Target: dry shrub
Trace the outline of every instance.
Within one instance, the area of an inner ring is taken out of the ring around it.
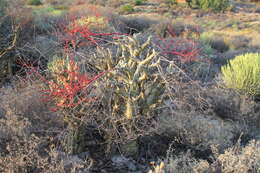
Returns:
[[[30,134],[31,126],[32,126],[28,119],[19,117],[11,114],[10,110],[4,110],[6,111],[6,115],[2,116],[4,117],[0,119],[0,131],[1,147],[0,147],[2,152],[5,153],[6,151],[6,147],[5,149],[7,142],[9,142],[12,138],[14,136],[20,137],[22,138],[26,138]]]
[[[117,8],[124,4],[128,2],[129,1],[123,0],[77,0],[76,3],[77,4],[82,4],[87,3],[97,5],[109,7]]]
[[[216,38],[212,40],[211,39],[210,44],[212,48],[217,50],[223,53],[224,52],[225,52],[229,50],[229,46],[225,43],[224,39],[220,38]]]
[[[109,17],[111,14],[112,9],[105,7],[107,8],[101,7],[103,6],[96,5],[85,3],[84,4],[78,5],[74,5],[69,8],[69,14],[72,16],[92,16]]]
[[[124,0],[108,0],[107,4],[111,7],[116,8],[120,7],[121,6],[127,2]]]
[[[258,49],[259,51],[260,45],[259,47],[260,43],[259,39],[255,38],[256,39],[252,39],[249,43],[248,46],[254,48]],[[259,10],[260,11],[260,7]],[[260,12],[259,12],[259,13],[260,13]]]
[[[164,111],[161,115],[161,122],[159,122],[160,134],[168,134],[173,138],[177,136],[184,144],[199,147],[197,148],[204,150],[212,144],[218,144],[222,150],[232,145],[234,138],[235,140],[241,131],[246,139],[248,135],[254,138],[257,131],[251,124],[255,124],[259,116],[259,111],[257,111],[257,106],[251,99],[242,97],[239,94],[232,91],[215,87],[203,87],[200,82],[195,82],[173,63],[168,61],[165,61],[170,65],[166,66],[166,71],[161,70],[162,75],[166,83],[168,100],[165,102],[169,109]]]
[[[0,101],[1,116],[0,121],[0,149],[1,153],[0,158],[0,171],[7,172],[53,172],[57,173],[68,172],[75,172],[80,169],[86,169],[90,164],[82,160],[77,157],[73,157],[62,153],[56,150],[60,145],[60,140],[63,128],[63,122],[58,115],[49,111],[49,106],[41,100],[42,98],[39,92],[40,84],[36,82],[28,86],[28,81],[24,84],[20,82],[15,84],[20,88],[10,88],[12,87],[1,88],[0,93],[1,96]]]
[[[39,92],[40,84],[35,83],[22,88],[5,88],[1,100],[4,100],[0,106],[5,110],[6,114],[5,116],[9,118],[15,117],[23,119],[24,118],[28,120],[32,125],[30,128],[30,132],[35,133],[39,133],[50,132],[54,132],[58,130],[62,127],[62,122],[56,114],[52,113],[48,110],[48,105],[42,101],[42,96]]]
[[[169,151],[168,156],[164,159],[162,159],[161,163],[163,163],[163,167],[159,172],[155,172],[158,170],[158,167],[156,171],[156,166],[154,171],[151,170],[149,173],[209,173],[209,164],[207,161],[201,160],[203,161],[198,161],[197,159],[193,157],[192,153],[189,151],[175,156],[170,153],[172,151]]]
[[[224,120],[227,121],[231,120],[235,122],[239,122],[246,125],[246,128],[243,129],[244,137],[248,136],[250,138],[255,138],[257,133],[259,133],[259,103],[256,103],[252,97],[248,97],[242,96],[238,93],[232,90],[217,88],[212,88],[207,91],[205,98],[210,106],[210,108],[214,113],[215,116],[219,117]]]
[[[188,38],[199,37],[202,31],[202,30],[199,26],[191,24],[186,24],[182,22],[173,22],[165,20],[163,22],[159,22],[151,27],[150,31],[156,33],[156,35],[157,35],[164,38],[169,37],[179,37]]]
[[[169,150],[169,155],[160,162],[163,163],[163,168],[159,172],[153,171],[149,172],[156,173],[188,173],[186,172],[193,173],[214,173],[219,172],[228,173],[232,172],[237,173],[256,173],[259,171],[260,163],[260,142],[252,140],[246,146],[242,146],[238,144],[225,150],[224,154],[216,154],[216,158],[213,160],[213,164],[205,160],[199,160],[195,158],[191,152],[182,153],[179,155],[175,156],[171,154],[171,150]]]
[[[195,110],[196,111],[205,111],[209,109],[209,104],[208,104],[206,99],[205,98],[205,94],[206,88],[202,87],[200,83],[197,81],[193,81],[189,75],[180,67],[173,61],[169,61],[168,59],[164,58],[162,58],[162,65],[160,69],[160,75],[163,76],[164,81],[166,84],[167,89],[166,91],[166,95],[170,98],[165,102],[171,109],[176,110],[178,110],[188,112]]]
[[[193,146],[199,150],[205,150],[209,149],[211,145],[218,145],[219,149],[223,150],[223,149],[232,145],[233,141],[237,134],[241,131],[241,127],[237,124],[233,122],[224,121],[211,115],[203,115],[193,112],[191,113],[176,113],[172,115],[168,114],[161,116],[161,120],[159,123],[159,130],[160,134],[170,136],[173,138],[177,137],[180,143],[187,145]]]
[[[186,70],[188,71],[186,71],[193,80],[201,81],[203,83],[208,83],[213,81],[218,74],[220,70],[218,65],[214,64],[213,60],[209,59],[205,57],[205,59],[202,59],[198,61],[191,63]]]
[[[248,47],[249,43],[250,43],[250,39],[245,36],[241,35],[236,35],[238,36],[234,36],[230,38],[230,39],[226,41],[230,48],[233,49],[242,49]]]
[[[152,24],[156,23],[156,21],[148,18],[146,17],[138,17],[134,16],[126,17],[118,17],[114,16],[111,21],[112,21],[113,25],[116,29],[118,31],[122,33],[130,34],[131,35],[135,33],[143,32],[149,28]]]
[[[104,8],[99,7],[91,5],[84,5],[77,7],[72,7],[70,13],[67,15],[65,20],[60,23],[60,27],[57,28],[56,34],[59,39],[65,48],[73,48],[78,50],[78,48],[89,49],[89,47],[98,46],[104,46],[100,44],[106,43],[112,41],[113,37],[119,36],[124,34],[115,32],[115,30],[111,22],[112,14],[104,10]],[[87,51],[86,54],[90,54],[90,51]]]
[[[64,6],[68,6],[72,4],[74,2],[70,0],[44,0],[45,5],[46,4],[49,4],[55,6],[62,6],[60,5]]]
[[[169,24],[165,24],[164,28],[163,26],[164,31],[163,35],[158,35],[156,39],[155,44],[158,48],[159,49],[161,54],[165,57],[166,61],[168,60],[170,65],[173,65],[170,63],[174,63],[184,70],[185,68],[185,65],[182,64],[192,64],[191,63],[199,60],[200,51],[199,44],[199,43],[190,36],[180,36],[178,29],[174,28],[173,26]],[[191,67],[188,65],[186,68],[188,69]],[[189,33],[193,33],[191,32],[186,32]]]
[[[230,119],[231,120],[243,120],[243,118],[247,118],[248,113],[252,108],[252,101],[250,104],[250,100],[246,101],[246,99],[242,97],[237,93],[233,91],[219,88],[215,87],[217,88],[211,88],[208,93],[206,97],[208,102],[211,106],[211,109],[215,112],[216,116],[226,120]]]
[[[193,81],[180,69],[173,63],[168,61],[170,64],[166,69],[165,71],[161,70],[161,74],[164,78],[167,87],[166,94],[169,98],[165,102],[169,110],[164,109],[160,116],[158,132],[163,135],[166,134],[174,139],[176,136],[182,144],[190,145],[200,150],[205,150],[213,144],[218,145],[221,150],[232,145],[233,141],[242,130],[247,135],[247,125],[242,125],[245,123],[244,119],[248,118],[248,113],[249,109],[242,108],[243,102],[239,96],[239,95],[234,96],[228,91],[218,89],[216,94],[214,90],[208,87],[203,87],[200,83]],[[239,99],[240,103],[236,103]],[[170,65],[173,67],[169,69]]]
[[[260,141],[258,141],[252,140],[248,145],[244,147],[238,144],[238,146],[235,146],[226,150],[225,151],[224,153],[219,155],[217,159],[221,166],[221,170],[224,172],[248,173],[250,172],[255,173],[259,172],[260,164]]]
[[[43,59],[48,60],[50,59],[56,54],[61,52],[60,43],[55,40],[56,39],[49,36],[38,36],[35,38],[35,42],[31,43],[33,44],[28,44],[28,47],[31,47],[31,52],[35,51],[36,52],[41,55],[38,55],[38,58],[45,58]],[[43,60],[42,63],[44,62]]]
[[[167,95],[171,98],[168,104],[172,105],[175,110],[179,110],[187,112],[193,111],[193,110],[206,113],[207,114],[209,113],[222,119],[226,120],[241,121],[248,120],[255,117],[255,111],[253,107],[255,106],[251,98],[244,97],[234,91],[216,86],[215,87],[215,83],[209,84],[202,83],[199,81],[194,81],[194,75],[199,72],[200,69],[192,66],[196,65],[197,63],[193,63],[186,66],[183,65],[179,67],[173,62],[166,59],[162,59],[166,64],[162,67],[161,74],[164,78],[166,82],[168,87],[168,91]],[[194,68],[194,72],[190,69]],[[217,80],[219,78],[214,78]]]
[[[179,38],[171,37],[173,38],[158,39],[158,41],[156,41],[156,45],[159,47],[161,54],[165,57],[170,61],[177,62],[176,64],[189,64],[189,63],[197,61],[199,56],[199,46],[197,42],[193,40],[189,39],[186,39],[178,37]],[[189,68],[189,67],[190,66],[186,67]],[[186,66],[181,66],[184,67]]]
[[[203,33],[202,33],[200,37],[202,41],[203,41],[208,44],[214,49],[222,53],[223,53],[229,50],[230,48],[228,44],[226,42],[223,36],[218,34],[215,34],[211,32],[205,32]]]
[[[7,3],[9,5],[6,9],[7,16],[0,22],[0,38],[1,36],[0,43],[0,60],[1,58],[0,67],[1,67],[0,74],[1,77],[8,77],[16,73],[16,61],[18,56],[23,56],[24,52],[31,53],[31,50],[25,50],[26,44],[32,41],[32,33],[35,31],[33,25],[33,17],[30,9],[26,8],[23,3],[23,1],[11,1]],[[22,13],[24,15],[18,15]]]
[[[79,72],[79,68],[77,64],[72,57],[66,58],[57,58],[52,61],[48,63],[47,75],[43,75],[41,71],[28,65],[24,61],[22,64],[24,68],[28,70],[26,77],[30,80],[35,80],[37,77],[41,82],[35,92],[39,96],[37,98],[42,97],[41,103],[47,102],[50,105],[45,107],[46,112],[50,112],[47,110],[58,111],[59,116],[67,126],[68,131],[67,129],[65,137],[66,139],[69,135],[70,140],[66,145],[67,139],[61,143],[65,144],[65,150],[74,154],[77,151],[81,152],[76,146],[74,150],[74,139],[77,141],[81,141],[80,133],[85,133],[86,129],[82,123],[81,118],[85,118],[87,114],[82,113],[85,109],[90,108],[89,105],[96,99],[95,96],[89,96],[89,92],[91,90],[89,85],[101,75],[91,78],[87,75]],[[67,146],[71,144],[72,141],[72,150],[67,150]],[[87,142],[83,140],[83,144]]]
[[[33,135],[32,135],[30,137],[19,139],[21,138],[13,137],[12,139],[7,145],[7,150],[8,154],[4,156],[0,156],[0,171],[7,172],[12,172],[16,173],[23,172],[49,172],[58,173],[71,172],[75,173],[80,171],[88,172],[89,166],[91,166],[91,162],[87,161],[88,160],[83,160],[75,156],[70,156],[52,149],[48,146],[43,145],[46,141],[51,139],[39,138]],[[41,152],[44,151],[44,154]]]

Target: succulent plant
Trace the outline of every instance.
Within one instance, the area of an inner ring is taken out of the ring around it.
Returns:
[[[104,79],[104,93],[108,93],[108,89],[112,89],[112,114],[121,114],[128,119],[133,119],[133,117],[141,115],[147,115],[160,104],[164,90],[164,84],[157,71],[157,66],[160,62],[157,52],[151,48],[151,36],[143,43],[138,40],[139,35],[135,35],[132,37],[125,37],[117,42],[116,41],[117,50],[114,54],[110,49],[103,49],[99,48],[98,52],[95,56],[96,67],[102,71],[109,71]]]
[[[223,75],[223,79],[225,84],[227,88],[232,88],[244,93],[251,95],[259,95],[260,93],[260,54],[258,53],[245,53],[247,54],[240,55],[235,57],[234,59],[230,60],[228,64],[221,67],[221,71]]]

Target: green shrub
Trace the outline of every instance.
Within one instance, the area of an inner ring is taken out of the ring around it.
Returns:
[[[143,0],[135,0],[135,5],[142,5],[143,4]]]
[[[211,9],[215,11],[222,11],[229,7],[229,0],[186,0],[190,7],[196,8],[207,9]]]
[[[29,5],[42,5],[42,4],[41,0],[28,0],[27,3]]]
[[[121,7],[120,12],[125,13],[129,13],[134,12],[134,9],[132,5],[128,4],[124,5]]]
[[[244,93],[252,95],[256,95],[260,93],[260,54],[258,53],[248,53],[246,54],[237,56],[233,59],[229,61],[229,63],[221,68],[221,69],[226,87],[236,89]]]

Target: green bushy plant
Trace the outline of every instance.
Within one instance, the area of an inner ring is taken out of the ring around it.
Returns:
[[[125,5],[124,5],[120,8],[120,12],[125,13],[129,13],[134,12],[134,9],[132,5],[128,4]]]
[[[28,0],[27,3],[29,5],[37,5],[35,6],[39,5],[43,5],[42,4],[41,0]]]
[[[142,5],[143,4],[143,0],[135,0],[134,4],[137,5]]]
[[[252,95],[256,95],[260,93],[260,54],[258,53],[248,53],[246,54],[237,56],[233,59],[229,61],[229,63],[221,68],[221,70],[226,87],[236,89],[244,93]]]
[[[190,7],[196,8],[207,9],[211,9],[215,11],[222,11],[229,7],[229,0],[186,0]]]

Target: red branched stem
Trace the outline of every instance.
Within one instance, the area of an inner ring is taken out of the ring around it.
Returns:
[[[27,70],[27,76],[31,76],[29,75],[34,74],[45,84],[46,84],[48,89],[41,89],[38,91],[42,94],[43,98],[44,96],[43,101],[53,101],[54,99],[56,106],[56,110],[67,108],[73,108],[83,103],[84,102],[88,102],[94,99],[90,98],[86,92],[89,86],[95,81],[105,74],[107,72],[103,72],[93,77],[90,77],[85,74],[81,74],[79,71],[79,68],[73,59],[74,58],[70,58],[69,63],[72,68],[70,69],[65,70],[57,74],[55,75],[57,75],[55,80],[49,80],[41,74],[40,73],[37,69],[30,64],[21,60],[19,62],[23,67],[29,70],[28,72]]]
[[[159,38],[159,42],[157,42],[157,46],[161,49],[161,53],[164,55],[176,55],[179,60],[183,63],[190,62],[197,60],[197,57],[200,51],[200,49],[199,49],[194,41],[190,39],[186,39],[182,38],[183,39],[177,39],[176,35],[172,26],[168,26],[167,29],[167,31],[170,36],[171,37],[167,39],[165,38]]]

